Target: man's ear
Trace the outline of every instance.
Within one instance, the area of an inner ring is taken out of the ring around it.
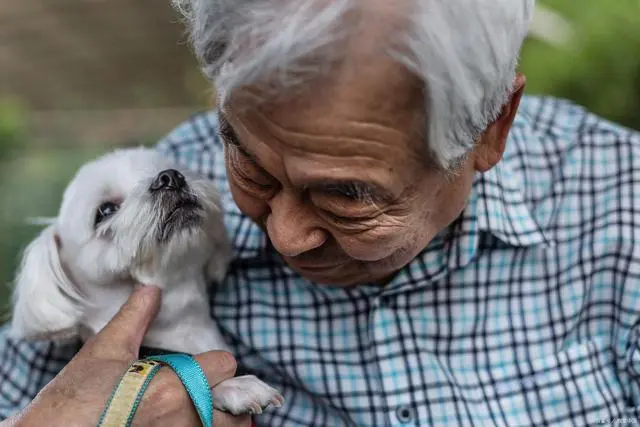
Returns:
[[[486,172],[496,165],[500,160],[504,152],[508,135],[516,115],[526,84],[526,79],[523,74],[517,73],[514,83],[513,89],[508,101],[503,107],[498,118],[491,123],[481,137],[476,145],[475,152],[475,169],[480,172]]]
[[[11,333],[15,338],[38,339],[48,339],[75,335],[76,329],[81,313],[79,302],[81,298],[65,271],[61,263],[59,254],[60,242],[55,225],[50,225],[26,248],[16,280],[13,296],[13,309],[11,325]]]

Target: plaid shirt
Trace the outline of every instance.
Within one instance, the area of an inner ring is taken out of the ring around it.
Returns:
[[[385,287],[363,286],[352,289],[333,289],[306,281],[283,264],[260,229],[239,211],[230,197],[215,112],[194,116],[160,143],[159,149],[184,167],[206,175],[219,185],[226,210],[226,223],[236,254],[227,279],[211,294],[211,309],[235,352],[240,365],[283,391],[287,404],[255,418],[258,425],[284,426],[449,426],[582,425],[613,422],[640,423],[640,248],[640,170],[640,135],[603,120],[568,102],[547,98],[524,97],[502,161],[496,168],[476,178],[466,211]],[[77,348],[10,341],[4,334],[0,340],[0,414],[6,416],[24,406],[67,362]]]

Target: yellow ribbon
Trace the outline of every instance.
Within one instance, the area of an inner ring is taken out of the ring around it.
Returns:
[[[141,399],[149,383],[161,366],[161,363],[151,360],[136,360],[130,364],[127,370],[114,390],[106,406],[98,423],[98,427],[128,427],[131,423]]]

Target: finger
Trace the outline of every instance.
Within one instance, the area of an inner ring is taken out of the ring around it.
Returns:
[[[150,325],[155,318],[160,307],[161,297],[161,290],[154,286],[140,286],[135,288],[127,301],[113,318],[95,338],[93,345],[102,351],[115,356],[122,354],[133,358],[137,357],[143,338]]]
[[[214,410],[214,427],[250,427],[252,422],[251,416],[247,415],[241,416],[234,416],[228,413],[223,412]]]
[[[237,365],[235,358],[230,353],[223,351],[212,351],[193,356],[198,362],[206,375],[210,387],[212,388],[223,381],[233,377],[236,373]]]

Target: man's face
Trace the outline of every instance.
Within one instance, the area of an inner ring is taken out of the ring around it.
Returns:
[[[320,283],[341,286],[383,282],[418,255],[437,234],[460,214],[470,191],[474,170],[472,155],[462,165],[455,176],[448,175],[429,163],[421,138],[425,120],[422,114],[423,96],[416,79],[390,60],[350,67],[346,65],[331,79],[318,82],[307,92],[285,100],[273,101],[263,98],[257,89],[244,89],[221,110],[221,132],[225,145],[225,160],[232,193],[239,208],[265,230],[272,244],[289,266],[304,277]]]

